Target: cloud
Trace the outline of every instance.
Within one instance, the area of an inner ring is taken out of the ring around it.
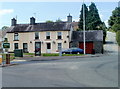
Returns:
[[[12,13],[15,11],[12,9],[0,9],[0,16]]]

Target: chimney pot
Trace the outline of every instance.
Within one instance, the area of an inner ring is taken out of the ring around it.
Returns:
[[[35,25],[35,19],[36,18],[32,17],[30,19],[30,25]]]
[[[72,22],[72,15],[71,17],[70,12],[68,17],[67,15],[67,22]]]
[[[18,21],[14,18],[12,19],[11,20],[11,26],[16,26],[17,22]]]

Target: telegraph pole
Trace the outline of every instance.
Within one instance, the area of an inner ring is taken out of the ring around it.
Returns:
[[[84,0],[83,1],[83,34],[84,46],[84,56],[86,53],[86,49],[85,36],[85,11],[84,4]]]

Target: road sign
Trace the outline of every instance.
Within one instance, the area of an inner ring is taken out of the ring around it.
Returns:
[[[3,48],[10,48],[10,43],[3,43]]]

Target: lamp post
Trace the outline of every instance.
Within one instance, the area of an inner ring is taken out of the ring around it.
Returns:
[[[84,0],[83,1],[83,34],[84,46],[84,55],[86,54],[86,50],[85,37],[85,11],[84,4]]]

